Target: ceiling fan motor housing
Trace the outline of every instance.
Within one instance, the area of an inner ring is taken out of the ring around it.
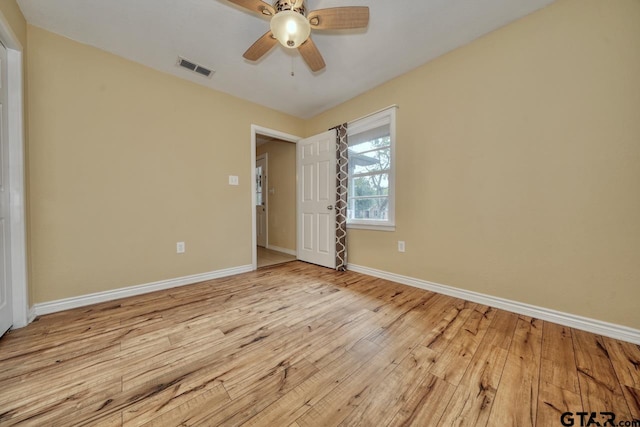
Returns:
[[[296,0],[276,0],[273,6],[276,11],[276,13],[284,11],[291,10],[300,13],[301,15],[306,16],[306,10],[303,2],[297,7],[295,7]]]

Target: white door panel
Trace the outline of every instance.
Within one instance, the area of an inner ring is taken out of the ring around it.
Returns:
[[[336,156],[335,147],[336,131],[332,130],[298,142],[298,215],[299,221],[298,244],[298,259],[331,268],[335,268],[335,217],[336,179],[335,175],[336,167]]]
[[[336,190],[334,185],[332,189],[328,184],[330,180],[335,181],[335,175],[336,171],[335,166],[336,162],[334,158],[332,162],[328,161],[318,162],[318,183],[323,185],[318,185],[318,200],[326,202],[334,203],[336,195]]]
[[[314,241],[313,236],[314,235],[313,230],[313,215],[303,213],[302,218],[302,235],[303,233],[302,242],[302,249],[306,251],[313,251],[313,245]]]
[[[314,174],[315,165],[311,164],[312,165],[303,165],[302,180],[302,186],[303,190],[302,199],[303,202],[309,202],[313,201]]]
[[[335,215],[332,217],[324,213],[320,213],[318,216],[318,251],[323,254],[330,254],[331,250],[335,250],[335,241],[331,242],[329,241],[331,233],[331,228],[335,229]]]

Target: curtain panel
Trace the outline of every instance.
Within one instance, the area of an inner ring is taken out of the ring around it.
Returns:
[[[337,184],[336,205],[336,270],[341,271],[346,271],[347,265],[347,225],[348,181],[348,146],[347,123],[335,127],[336,131],[336,153],[337,157],[336,174]]]

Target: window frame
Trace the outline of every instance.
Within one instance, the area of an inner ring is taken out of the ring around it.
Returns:
[[[396,135],[396,107],[394,106],[349,123],[347,130],[348,137],[362,133],[388,123],[390,136],[390,165],[388,171],[388,216],[387,220],[347,219],[347,229],[359,229],[383,231],[395,231],[395,193]],[[351,189],[354,178],[349,169],[348,183]],[[350,202],[351,197],[348,197],[348,205]],[[379,171],[384,174],[387,171]]]

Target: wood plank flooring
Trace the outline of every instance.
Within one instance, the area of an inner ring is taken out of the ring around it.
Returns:
[[[25,328],[8,333],[0,342],[0,425],[201,426],[437,426],[559,426],[562,412],[615,412],[618,421],[640,420],[640,346],[351,272],[341,273],[299,262],[291,262],[250,273],[44,316]]]
[[[257,267],[260,268],[288,262],[296,260],[296,256],[258,246],[257,249]]]

